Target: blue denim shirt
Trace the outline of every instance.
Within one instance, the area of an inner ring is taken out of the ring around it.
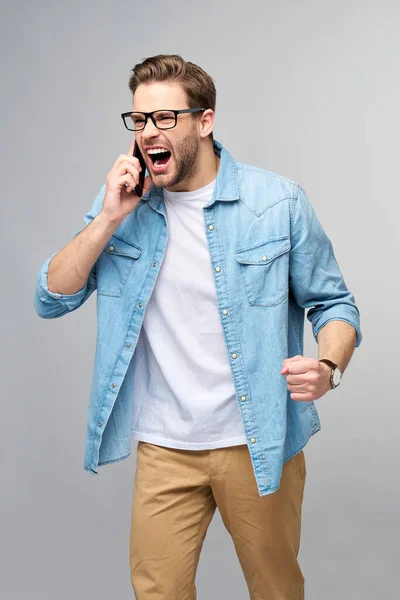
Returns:
[[[236,162],[218,141],[213,147],[221,159],[212,200],[203,208],[204,225],[214,277],[222,329],[259,495],[263,496],[278,490],[283,463],[303,448],[310,437],[321,428],[314,402],[291,401],[285,376],[280,375],[283,359],[303,353],[305,310],[315,338],[322,327],[331,320],[344,320],[355,328],[357,336],[356,347],[361,343],[359,311],[339,269],[332,246],[302,188],[292,181],[265,170]],[[97,341],[89,406],[84,467],[87,471],[98,474],[97,467],[129,457],[131,449],[132,403],[142,403],[142,398],[133,397],[135,349],[147,304],[152,293],[164,257],[168,236],[168,227],[162,189],[153,185],[134,211],[127,216],[107,242],[82,289],[71,295],[50,292],[47,283],[48,265],[54,254],[47,259],[38,273],[34,303],[38,315],[44,318],[58,318],[80,307],[96,289],[97,293]],[[105,184],[84,218],[85,227],[100,212],[105,192]]]

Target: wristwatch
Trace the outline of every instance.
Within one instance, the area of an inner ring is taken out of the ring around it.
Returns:
[[[340,384],[342,376],[342,373],[339,367],[335,363],[328,359],[320,359],[319,362],[322,362],[326,364],[330,367],[331,367],[331,372],[330,377],[331,389],[335,388]]]

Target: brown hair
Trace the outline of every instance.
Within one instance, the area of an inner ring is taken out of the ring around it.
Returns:
[[[214,82],[211,76],[206,73],[202,68],[191,62],[186,61],[179,55],[156,55],[158,56],[149,57],[134,66],[132,70],[132,74],[129,81],[129,87],[133,95],[140,84],[146,84],[161,81],[169,81],[180,84],[186,93],[189,108],[201,107],[215,111],[216,101],[216,90]],[[212,132],[209,137],[213,140]]]

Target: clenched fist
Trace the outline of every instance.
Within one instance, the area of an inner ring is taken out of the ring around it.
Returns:
[[[287,387],[291,393],[290,396],[292,400],[301,401],[313,401],[319,398],[331,389],[330,376],[331,370],[329,366],[312,358],[307,358],[297,354],[296,356],[283,360],[281,374],[286,375]]]

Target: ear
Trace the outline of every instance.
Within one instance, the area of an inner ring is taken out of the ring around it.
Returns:
[[[212,109],[206,109],[202,114],[199,121],[200,125],[200,137],[204,138],[208,137],[213,130],[214,126],[215,114]]]

